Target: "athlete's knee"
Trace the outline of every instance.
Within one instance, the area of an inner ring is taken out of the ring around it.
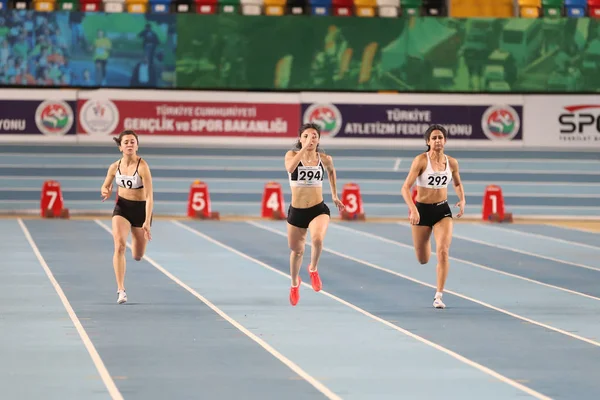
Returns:
[[[119,241],[115,243],[115,253],[119,254],[120,255],[124,255],[126,251],[126,243],[123,241]]]
[[[415,249],[415,254],[417,259],[420,264],[427,264],[429,261],[431,252],[429,247],[430,246],[427,245],[423,246],[417,246]]]
[[[320,247],[320,249],[323,245],[323,238],[321,237],[316,237],[311,239],[312,245],[315,247]]]
[[[436,251],[437,256],[440,261],[448,261],[449,257],[449,246],[438,246],[437,250]]]
[[[291,248],[291,255],[296,258],[302,258],[304,254],[304,249],[302,248]]]
[[[132,256],[135,261],[141,261],[144,256],[145,252],[145,246],[139,246],[139,244],[137,242],[136,245],[132,246]]]
[[[292,240],[288,242],[289,249],[290,249],[293,254],[295,254],[299,256],[303,255],[305,247],[305,242],[304,238],[299,240]]]
[[[304,253],[305,242],[302,240],[303,241],[289,243],[289,247],[291,251],[291,254],[295,257],[302,257]]]

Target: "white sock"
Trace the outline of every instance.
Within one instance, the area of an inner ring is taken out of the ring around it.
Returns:
[[[435,297],[436,298],[441,299],[443,295],[443,293],[441,292],[436,292]]]

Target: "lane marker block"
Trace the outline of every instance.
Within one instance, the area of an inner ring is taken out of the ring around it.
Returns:
[[[211,204],[208,185],[202,181],[196,180],[191,184],[188,199],[187,216],[191,218],[200,219],[204,219],[219,220],[220,218],[219,212],[215,212],[211,210]]]
[[[69,210],[64,207],[64,201],[60,184],[58,181],[50,180],[49,181],[45,181],[42,187],[41,194],[40,209],[41,217],[46,218],[60,218],[67,219],[70,217]]]
[[[513,222],[513,217],[512,213],[506,213],[502,189],[496,185],[488,185],[485,189],[483,197],[482,214],[482,218],[484,221],[497,222]]]
[[[284,210],[285,206],[281,184],[272,181],[265,184],[263,194],[261,208],[261,217],[266,218],[280,220],[288,219]]]
[[[352,183],[346,183],[343,188],[341,201],[345,204],[345,209],[341,213],[341,219],[346,220],[359,220],[363,221],[366,219],[363,208],[363,203],[359,185]]]

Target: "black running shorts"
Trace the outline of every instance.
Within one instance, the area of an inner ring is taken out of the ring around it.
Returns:
[[[130,222],[131,226],[134,227],[141,228],[142,227],[146,217],[146,201],[139,201],[129,200],[119,196],[117,202],[114,208],[112,216],[116,216],[117,215],[121,216]]]
[[[437,223],[444,218],[448,217],[452,218],[452,213],[447,200],[440,202],[431,204],[415,202],[415,204],[420,216],[420,220],[417,226],[424,226],[433,227]]]
[[[290,205],[288,211],[287,222],[291,225],[301,228],[307,229],[311,221],[318,216],[322,214],[330,215],[330,211],[327,205],[323,202],[308,208],[295,208]]]

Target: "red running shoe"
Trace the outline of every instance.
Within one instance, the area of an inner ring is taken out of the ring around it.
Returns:
[[[295,287],[291,286],[290,291],[289,299],[292,306],[296,306],[299,301],[300,297],[299,291],[301,284],[301,280],[299,276],[298,278],[298,286]]]
[[[319,292],[322,288],[322,282],[318,273],[318,270],[312,271],[310,270],[310,266],[309,264],[308,268],[311,281],[311,284],[314,290],[314,291]]]

